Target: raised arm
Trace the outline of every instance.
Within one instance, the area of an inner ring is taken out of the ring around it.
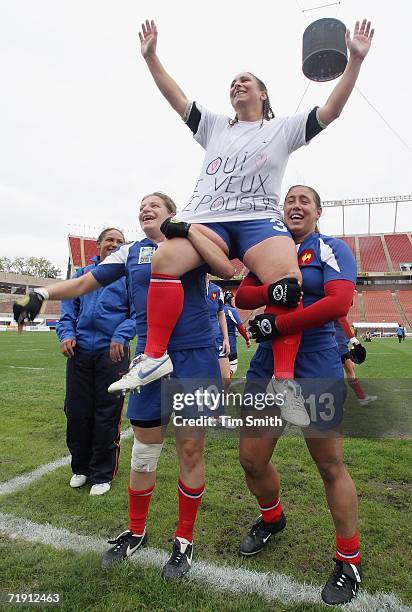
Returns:
[[[159,90],[176,112],[182,117],[184,116],[189,102],[187,97],[178,85],[166,71],[159,59],[156,52],[158,34],[155,22],[147,20],[142,25],[139,34],[142,55]]]
[[[370,48],[372,39],[374,34],[374,30],[371,26],[371,22],[364,19],[360,25],[359,21],[356,22],[353,37],[351,38],[349,29],[345,35],[346,44],[350,54],[346,68],[342,76],[330,95],[326,103],[317,109],[317,116],[321,124],[325,126],[338,118],[355,86],[360,70],[362,63],[366,56]]]
[[[25,322],[34,320],[40,311],[43,304],[47,299],[56,300],[70,300],[95,290],[101,286],[90,272],[79,277],[56,283],[46,288],[37,288],[14,303],[13,308],[14,317],[19,327],[19,331],[21,331]]]

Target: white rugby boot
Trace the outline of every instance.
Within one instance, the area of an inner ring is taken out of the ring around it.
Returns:
[[[378,398],[378,396],[374,395],[366,395],[365,398],[361,399],[358,399],[358,403],[362,406],[368,405],[368,404],[377,400]]]
[[[282,395],[284,399],[283,405],[280,405],[281,417],[283,420],[299,427],[306,427],[310,425],[310,419],[306,409],[300,386],[296,381],[288,379],[280,380],[272,378],[267,388],[267,393],[271,393],[275,395]]]
[[[111,384],[108,389],[108,393],[123,393],[132,392],[140,387],[148,384],[169,375],[173,372],[173,366],[169,356],[166,352],[162,357],[158,358],[149,357],[143,353],[132,360],[129,370],[121,379]]]

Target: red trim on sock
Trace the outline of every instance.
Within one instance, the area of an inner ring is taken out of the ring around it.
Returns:
[[[163,356],[167,350],[167,346],[172,333],[183,308],[184,300],[184,291],[179,277],[162,274],[152,274],[148,290],[147,309],[147,337],[145,350],[145,354],[151,357],[157,358]]]
[[[336,558],[346,563],[359,564],[360,560],[359,543],[359,534],[357,530],[352,537],[348,538],[344,538],[336,532]]]
[[[262,519],[266,522],[270,523],[279,521],[283,511],[282,505],[278,497],[271,502],[263,504],[259,504],[260,512],[261,510]]]
[[[150,504],[152,493],[154,489],[154,485],[146,490],[134,490],[128,487],[129,506],[129,530],[138,535],[143,534],[145,528],[147,516]]]
[[[175,537],[181,537],[191,542],[193,541],[193,532],[199,506],[201,502],[205,487],[193,488],[187,487],[179,478],[178,483],[178,493],[179,507],[178,524],[175,533]]]
[[[349,379],[348,381],[350,386],[351,386],[355,393],[358,399],[365,399],[366,396],[361,385],[359,380],[357,378],[355,379]]]

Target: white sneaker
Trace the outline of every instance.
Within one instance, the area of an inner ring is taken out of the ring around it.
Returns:
[[[358,399],[359,404],[362,406],[364,406],[368,404],[377,400],[378,398],[378,396],[374,395],[366,395],[365,398],[361,399]]]
[[[129,371],[119,380],[111,384],[108,389],[108,393],[114,393],[132,391],[143,386],[170,374],[173,370],[173,366],[167,352],[161,358],[153,358],[143,354],[133,359]]]
[[[281,414],[281,418],[285,421],[300,427],[306,427],[310,425],[310,419],[305,407],[304,399],[302,395],[300,385],[293,380],[276,380],[273,377],[267,388],[267,393],[280,394],[284,396],[284,403],[280,406]]]
[[[212,417],[215,424],[214,426],[217,428],[234,429],[236,429],[236,427],[229,418],[222,418],[222,416],[218,416],[216,417]]]
[[[90,494],[92,496],[99,496],[104,494],[108,492],[111,488],[111,482],[107,482],[105,483],[95,484],[91,487]]]
[[[87,476],[82,474],[73,474],[73,475],[70,480],[70,483],[69,483],[72,488],[77,488],[82,486],[86,484],[87,480]]]

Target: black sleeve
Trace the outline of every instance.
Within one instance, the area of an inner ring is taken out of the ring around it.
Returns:
[[[186,122],[186,123],[194,135],[196,133],[198,129],[201,117],[201,114],[196,104],[196,102],[193,102],[191,110],[188,118]]]
[[[318,134],[324,129],[319,123],[316,116],[316,112],[319,107],[315,107],[309,114],[307,119],[306,126],[306,131],[305,136],[306,142],[309,142],[312,138]]]

